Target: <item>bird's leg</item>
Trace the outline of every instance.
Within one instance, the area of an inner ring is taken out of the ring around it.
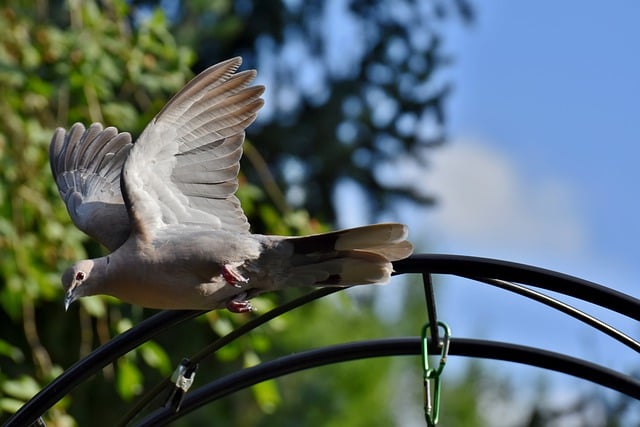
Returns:
[[[222,264],[222,275],[226,282],[231,285],[237,288],[241,288],[241,284],[248,283],[249,279],[248,279],[243,276],[237,271],[236,267],[240,266],[243,263],[238,263],[234,264]]]
[[[247,295],[244,291],[243,293],[237,295],[227,302],[226,306],[229,311],[235,313],[245,313],[253,311],[253,307],[250,302],[250,301],[246,299]]]

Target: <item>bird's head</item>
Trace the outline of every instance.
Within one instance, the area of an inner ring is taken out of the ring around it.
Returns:
[[[69,306],[77,299],[84,296],[92,295],[91,288],[91,276],[94,265],[94,260],[84,260],[76,263],[65,271],[62,277],[62,282],[65,293],[64,300],[65,310],[68,310]]]

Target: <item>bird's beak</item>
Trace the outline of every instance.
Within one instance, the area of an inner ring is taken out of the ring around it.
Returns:
[[[65,294],[64,301],[65,311],[68,311],[69,306],[76,300],[75,290],[75,286],[69,289]]]

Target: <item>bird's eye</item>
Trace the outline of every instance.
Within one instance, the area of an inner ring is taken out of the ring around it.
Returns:
[[[85,273],[81,271],[80,271],[76,273],[75,279],[79,281],[81,281],[85,279]]]

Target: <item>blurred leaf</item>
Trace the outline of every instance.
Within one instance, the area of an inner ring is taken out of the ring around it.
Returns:
[[[103,108],[103,114],[107,123],[111,123],[118,124],[118,128],[123,130],[128,129],[136,129],[136,112],[133,106],[124,102],[112,102],[104,105]]]
[[[24,375],[19,378],[14,380],[7,380],[2,383],[1,388],[4,393],[10,396],[26,401],[36,394],[40,389],[39,385],[31,376]]]
[[[267,380],[252,386],[252,391],[258,405],[263,412],[269,414],[274,412],[280,404],[282,399],[275,380]],[[244,355],[244,361],[245,367],[249,367],[257,365],[260,363],[260,359],[256,352],[248,351]]]
[[[91,316],[98,317],[103,317],[106,313],[106,308],[104,298],[101,296],[92,296],[90,297],[82,298],[78,301],[82,306]]]
[[[118,321],[116,325],[116,329],[118,333],[122,333],[125,332],[133,327],[132,319],[128,318],[123,318]]]
[[[24,403],[24,401],[10,398],[0,397],[0,413],[4,412],[13,413],[17,412]]]
[[[22,351],[17,347],[12,345],[6,341],[0,338],[0,355],[10,358],[13,362],[18,363],[22,362],[24,359],[24,355]]]
[[[229,318],[220,317],[217,312],[212,311],[205,314],[213,331],[220,336],[224,336],[233,331],[234,327]]]
[[[144,361],[151,367],[158,369],[162,375],[170,375],[172,370],[171,361],[165,350],[156,343],[152,341],[147,341],[139,347],[140,353]]]
[[[116,384],[119,396],[126,400],[130,400],[141,392],[143,387],[142,384],[143,377],[141,372],[137,366],[131,361],[126,356],[118,360],[116,376]]]

